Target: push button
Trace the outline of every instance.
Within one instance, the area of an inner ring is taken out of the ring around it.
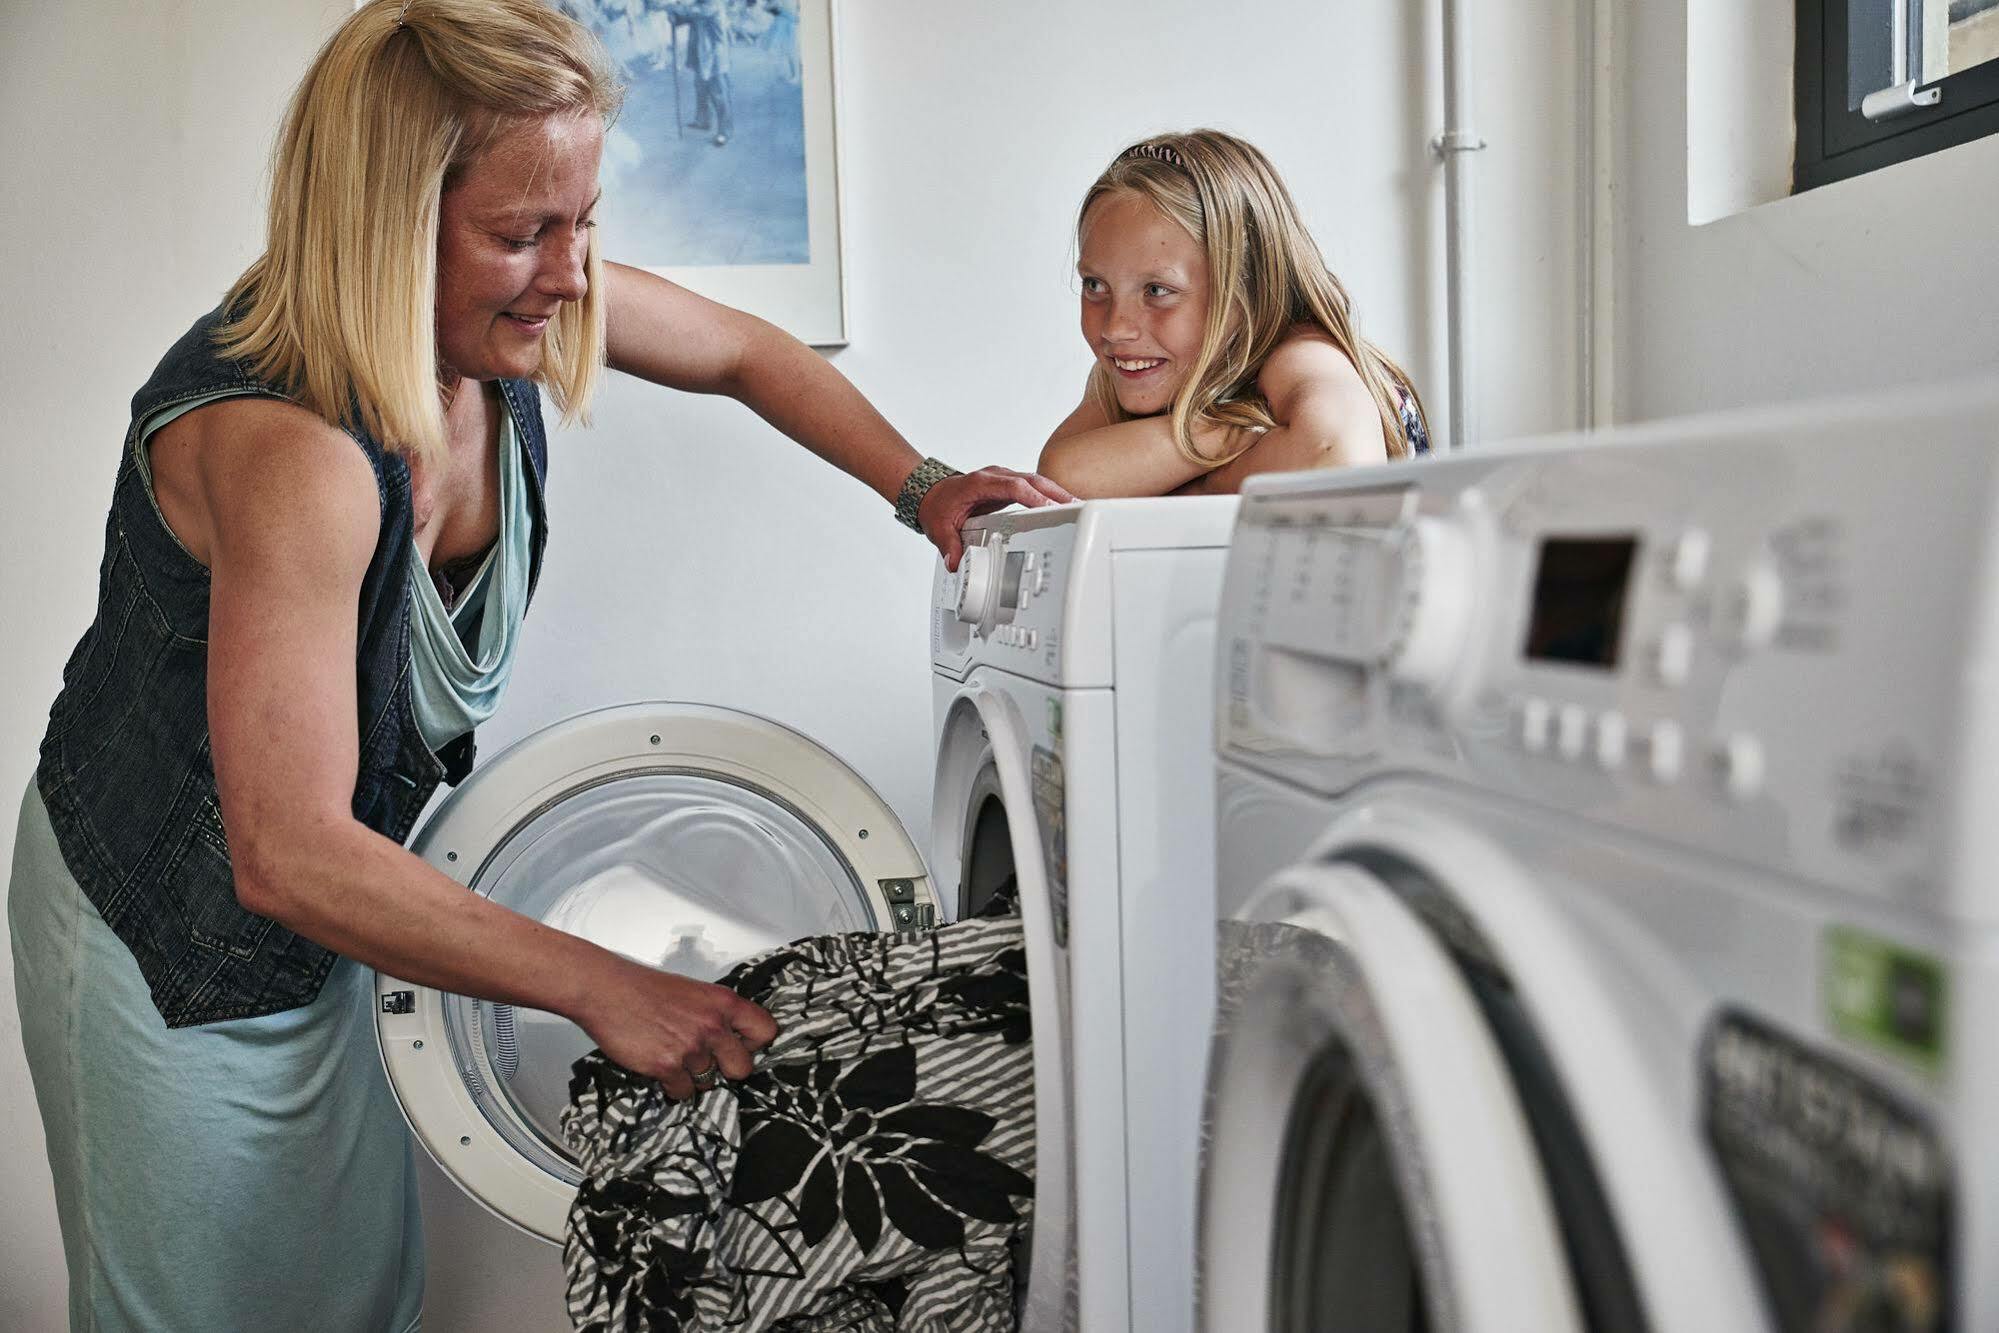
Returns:
[[[1523,748],[1532,754],[1545,751],[1549,742],[1552,717],[1552,708],[1546,699],[1531,697],[1524,700],[1520,707],[1520,738]]]
[[[1597,718],[1594,753],[1597,764],[1608,772],[1621,766],[1625,758],[1628,728],[1624,716],[1614,711],[1606,711]]]
[[[1673,589],[1682,593],[1691,591],[1701,583],[1705,576],[1709,562],[1710,542],[1708,534],[1701,529],[1689,529],[1680,534],[1670,551],[1667,567],[1668,580]]]
[[[1728,797],[1739,803],[1750,801],[1761,791],[1765,776],[1765,756],[1760,744],[1753,736],[1737,735],[1723,740],[1714,751],[1713,760],[1717,778]]]
[[[1769,642],[1778,626],[1782,614],[1783,588],[1779,576],[1769,566],[1757,565],[1750,568],[1729,590],[1721,602],[1720,613],[1722,630],[1744,647],[1758,647]]]
[[[1568,759],[1578,759],[1584,752],[1588,740],[1589,720],[1587,711],[1579,704],[1562,705],[1557,718],[1556,729],[1556,747],[1561,756]]]
[[[1690,672],[1693,648],[1692,633],[1686,625],[1670,624],[1662,630],[1655,649],[1654,668],[1656,677],[1660,683],[1669,687],[1677,687],[1685,682]]]
[[[1651,727],[1648,738],[1647,770],[1654,781],[1663,785],[1675,782],[1681,773],[1684,755],[1683,735],[1678,725],[1670,721],[1658,721]]]

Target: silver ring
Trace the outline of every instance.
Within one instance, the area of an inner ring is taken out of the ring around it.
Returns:
[[[691,1081],[696,1088],[704,1091],[714,1088],[720,1080],[721,1076],[719,1061],[713,1063],[705,1070],[690,1074]]]

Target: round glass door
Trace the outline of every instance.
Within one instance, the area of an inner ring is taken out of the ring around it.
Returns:
[[[771,794],[708,774],[654,771],[615,778],[570,794],[523,825],[491,855],[470,886],[498,903],[652,967],[714,982],[745,958],[807,936],[878,928],[854,871],[816,828]],[[451,1054],[483,1116],[516,1150],[572,1185],[581,1179],[561,1140],[559,1117],[569,1098],[570,1067],[595,1045],[581,1029],[556,1014],[449,994],[443,1001]]]

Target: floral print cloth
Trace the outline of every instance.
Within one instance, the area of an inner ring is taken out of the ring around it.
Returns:
[[[780,1028],[751,1077],[676,1104],[655,1081],[628,1072],[595,1051],[577,1063],[562,1128],[586,1175],[569,1215],[564,1250],[569,1315],[583,1330],[772,1330],[781,1333],[997,1333],[1015,1328],[1011,1250],[1029,1223],[1033,1189],[1033,1079],[1026,963],[1018,916],[895,934],[858,933],[806,939],[741,964],[722,983],[769,1008]]]

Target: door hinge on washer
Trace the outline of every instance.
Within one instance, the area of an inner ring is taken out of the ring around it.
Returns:
[[[889,907],[893,928],[897,930],[932,929],[937,925],[934,906],[916,901],[916,885],[914,879],[885,879],[877,882]]]

